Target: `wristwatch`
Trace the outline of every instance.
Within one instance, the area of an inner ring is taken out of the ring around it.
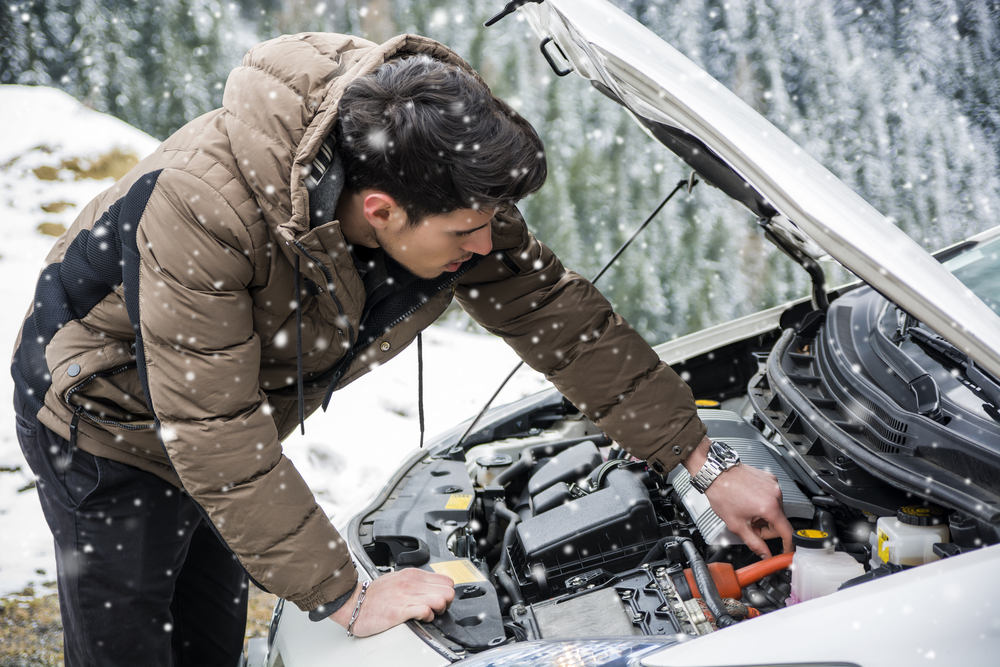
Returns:
[[[704,494],[713,481],[723,472],[740,464],[740,458],[737,452],[723,442],[712,441],[705,463],[698,473],[691,477],[692,486],[699,492]]]

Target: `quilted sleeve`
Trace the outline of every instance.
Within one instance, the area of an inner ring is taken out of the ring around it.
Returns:
[[[569,400],[633,455],[650,461],[656,467],[667,472],[694,450],[707,431],[698,417],[691,390],[626,321],[614,312],[610,304],[590,282],[564,267],[556,256],[528,232],[516,209],[498,215],[494,222],[494,254],[465,277],[455,295],[465,309],[488,330],[504,339],[530,367],[545,374]]]

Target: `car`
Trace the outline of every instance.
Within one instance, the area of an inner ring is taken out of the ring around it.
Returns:
[[[950,664],[995,665],[1000,648],[1000,226],[930,255],[739,98],[663,41],[605,0],[511,1],[507,10],[523,12],[542,40],[542,53],[557,73],[575,72],[629,110],[639,123],[706,181],[752,212],[767,238],[802,266],[813,282],[810,297],[659,345],[654,350],[691,385],[710,437],[727,443],[746,462],[774,473],[782,489],[784,510],[796,530],[796,552],[760,561],[717,518],[683,467],[660,473],[631,458],[554,388],[494,409],[445,433],[407,458],[376,496],[358,502],[337,521],[364,578],[411,566],[447,574],[455,580],[456,598],[448,611],[430,623],[412,621],[369,639],[349,638],[333,623],[314,623],[294,606],[277,602],[267,637],[251,641],[248,663],[278,667],[325,664],[490,667],[536,665],[595,667],[729,665],[913,665],[937,658]],[[828,286],[818,260],[832,258],[858,279],[840,287]]]

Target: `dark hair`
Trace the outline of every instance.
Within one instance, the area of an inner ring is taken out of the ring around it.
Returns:
[[[491,209],[516,201],[539,189],[548,175],[543,145],[532,126],[470,73],[458,67],[424,56],[413,56],[390,61],[371,74],[349,83],[338,105],[337,137],[346,175],[346,188],[355,194],[369,187],[390,194],[407,214],[409,224],[416,224],[428,216],[466,208]]]

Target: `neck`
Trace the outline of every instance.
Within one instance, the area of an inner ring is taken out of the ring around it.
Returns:
[[[364,198],[363,193],[351,193],[344,191],[338,201],[335,212],[335,218],[339,221],[343,235],[350,244],[374,248],[380,247],[373,228],[364,217],[363,204]]]

